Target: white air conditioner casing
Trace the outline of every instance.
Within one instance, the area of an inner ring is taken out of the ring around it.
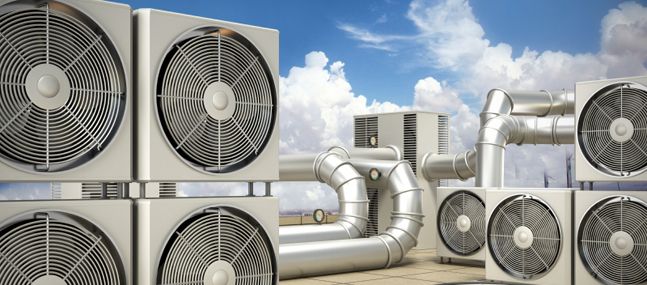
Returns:
[[[354,117],[354,148],[383,148],[389,146],[396,146],[402,153],[403,159],[409,161],[413,171],[416,175],[419,186],[424,189],[423,208],[423,222],[427,225],[434,225],[436,221],[436,189],[442,181],[427,181],[421,171],[422,165],[418,163],[426,153],[431,152],[445,154],[449,152],[449,114],[417,111],[415,112],[405,112],[358,115]],[[391,222],[392,201],[388,189],[381,189],[373,187],[371,181],[367,179],[367,187],[373,189],[368,191],[374,198],[369,197],[369,207],[368,236],[375,235],[385,231]],[[418,237],[417,249],[431,249],[436,248],[437,227],[427,226],[422,229]]]
[[[485,261],[486,226],[485,211],[485,207],[486,197],[484,188],[466,187],[439,187],[437,190],[438,211],[437,209],[437,228],[438,234],[437,251],[437,255],[444,258],[450,258],[462,260],[466,260]]]
[[[576,129],[575,160],[576,180],[581,181],[647,181],[647,108],[643,108],[647,103],[647,76],[622,78],[584,82],[577,82],[575,90],[575,109]]]
[[[574,197],[574,259],[575,284],[647,284],[647,192],[641,191],[576,191]]]
[[[233,284],[234,279],[249,278],[247,284],[278,284],[278,199],[271,197],[220,197],[216,198],[142,199],[136,200],[137,256],[138,285],[163,284]],[[223,277],[233,283],[204,283]]]
[[[276,30],[150,9],[141,9],[134,12],[136,31],[138,109],[137,138],[137,161],[136,180],[143,182],[192,181],[278,181],[278,148],[279,140],[278,109],[279,63],[278,56],[279,34]]]
[[[20,1],[0,1],[0,21],[7,27],[1,27],[4,40],[0,46],[0,64],[4,67],[0,77],[0,124],[0,181],[11,182],[42,181],[101,181],[112,182],[132,180],[132,113],[133,87],[131,83],[132,58],[131,53],[131,10],[129,6],[105,1],[88,0]]]
[[[486,189],[487,200],[486,209],[487,228],[486,241],[488,249],[486,253],[486,279],[491,280],[528,284],[570,284],[572,280],[572,253],[571,249],[572,233],[572,189],[541,189],[510,188],[506,189]]]
[[[133,284],[132,269],[133,264],[132,259],[132,200],[104,200],[80,201],[60,200],[58,201],[22,201],[0,202],[0,249],[4,258],[0,258],[0,278],[3,284],[32,284],[36,285],[55,284],[67,284],[64,279],[74,280],[75,284],[94,284],[98,285]],[[23,283],[26,278],[32,282]]]
[[[52,199],[58,200],[81,199],[103,199],[140,198],[142,187],[145,188],[145,198],[173,198],[177,196],[177,183],[169,182],[152,182],[146,183],[144,187],[139,183],[134,182],[130,183],[101,183],[85,182],[83,183],[51,183],[50,187],[52,195]],[[102,197],[104,190],[106,195]]]

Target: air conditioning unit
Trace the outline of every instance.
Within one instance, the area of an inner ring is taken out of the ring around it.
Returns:
[[[647,75],[642,77],[624,78],[585,82],[576,83],[575,111],[576,119],[576,180],[581,181],[647,181],[647,108],[643,108],[647,103]]]
[[[121,284],[132,284],[132,202],[128,200],[88,200],[84,201],[34,201],[0,202],[0,278],[2,284],[22,284],[45,285],[82,284],[110,285]]]
[[[155,181],[278,181],[278,145],[279,141],[278,112],[278,46],[279,42],[278,31],[246,25],[142,8],[134,12],[136,26],[138,63],[136,67],[138,77],[137,180],[142,182]]]
[[[86,182],[82,183],[51,183],[52,199],[58,200],[63,199],[106,199],[135,198],[140,198],[140,183],[107,183]],[[173,198],[177,196],[177,183],[169,182],[150,182],[146,183],[145,192],[147,198]]]
[[[403,153],[403,158],[411,163],[412,169],[417,176],[420,187],[424,189],[423,212],[425,216],[423,222],[427,225],[434,225],[436,221],[436,188],[442,182],[438,181],[429,182],[423,176],[418,163],[426,153],[431,152],[445,154],[449,152],[449,114],[416,111],[412,112],[386,113],[354,116],[354,148],[372,148],[385,147],[391,145],[395,146]],[[388,189],[372,188],[367,179],[367,187],[374,189],[374,193],[369,192],[369,196],[373,195],[377,199],[369,199],[369,208],[368,235],[377,234],[385,230],[390,224],[390,217],[393,205]],[[426,227],[420,232],[417,249],[436,248],[436,227]]]
[[[132,179],[131,144],[131,100],[132,94],[131,77],[131,11],[130,6],[101,1],[64,0],[58,1],[18,1],[0,1],[0,28],[2,35],[0,46],[0,58],[3,68],[0,79],[0,181],[128,181]]]
[[[440,187],[437,189],[439,205],[437,212],[437,228],[438,234],[437,251],[437,255],[443,258],[451,258],[463,260],[468,260],[485,261],[486,222],[485,215],[485,189],[481,188],[462,188]]]
[[[150,199],[140,199],[136,201],[137,227],[138,285],[163,284],[278,284],[277,260],[278,256],[278,199],[270,197],[221,197],[217,198]]]
[[[487,229],[486,274],[486,279],[527,284],[570,284],[572,280],[571,221],[572,191],[568,189],[545,189],[510,189],[486,190],[487,201],[486,208]]]
[[[647,284],[647,192],[587,191],[576,191],[574,204],[575,236],[573,243],[575,247],[575,284]]]

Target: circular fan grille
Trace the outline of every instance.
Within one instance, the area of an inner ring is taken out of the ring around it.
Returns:
[[[522,279],[531,279],[540,277],[552,269],[560,253],[562,240],[561,231],[558,220],[553,212],[545,202],[536,197],[526,194],[513,196],[505,200],[497,206],[489,220],[487,235],[490,252],[499,267],[513,276]]]
[[[0,74],[0,155],[16,167],[27,171],[52,172],[66,170],[80,165],[97,156],[109,143],[115,134],[123,117],[125,105],[125,87],[124,70],[113,46],[106,35],[96,24],[72,8],[53,1],[41,6],[31,6],[37,1],[22,1],[0,7],[0,62],[2,66]]]
[[[0,278],[3,284],[29,285],[34,284],[46,285],[44,284],[65,285],[79,284],[114,285],[123,284],[123,267],[108,237],[87,222],[63,213],[51,212],[47,213],[38,213],[23,217],[17,222],[0,231]]]
[[[644,284],[647,280],[647,204],[634,198],[625,196],[617,196],[605,199],[597,203],[584,215],[578,230],[578,248],[581,260],[592,274],[607,284]]]
[[[166,56],[158,78],[157,103],[158,113],[162,127],[171,146],[178,154],[196,168],[213,173],[221,173],[235,171],[247,165],[261,153],[270,138],[276,115],[276,93],[274,83],[267,64],[258,50],[249,42],[237,33],[224,29],[197,30],[189,38],[176,44]]]
[[[236,209],[225,207],[211,208],[183,223],[173,235],[167,244],[160,262],[158,274],[158,284],[203,284],[207,285],[230,284],[222,281],[235,279],[235,284],[263,285],[278,284],[276,272],[276,260],[272,245],[266,232],[252,217]]]
[[[620,83],[608,86],[597,92],[586,104],[579,118],[578,127],[578,140],[583,153],[591,165],[605,173],[616,176],[632,176],[644,172],[647,168],[647,106],[647,90],[644,86],[633,83]]]
[[[458,191],[449,196],[442,202],[438,216],[438,229],[444,244],[453,252],[459,255],[465,256],[473,254],[482,248],[485,243],[485,205],[481,199],[472,193],[465,191]]]

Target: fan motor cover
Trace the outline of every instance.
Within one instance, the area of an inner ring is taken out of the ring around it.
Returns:
[[[485,244],[485,203],[476,195],[468,191],[460,190],[452,194],[442,201],[438,212],[437,221],[438,230],[440,238],[446,247],[456,254],[462,256],[468,256],[480,250]]]

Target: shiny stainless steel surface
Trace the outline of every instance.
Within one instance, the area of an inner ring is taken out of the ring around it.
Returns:
[[[454,179],[465,180],[475,176],[477,170],[476,149],[471,149],[464,152],[456,154],[437,154],[427,153],[422,160],[422,168],[424,177],[428,180],[445,179]]]
[[[484,125],[488,120],[501,115],[519,115],[538,116],[540,117],[552,115],[565,115],[574,113],[574,93],[569,91],[564,90],[553,92],[543,91],[509,91],[501,89],[493,89],[488,93],[486,102],[480,115],[481,125]]]

